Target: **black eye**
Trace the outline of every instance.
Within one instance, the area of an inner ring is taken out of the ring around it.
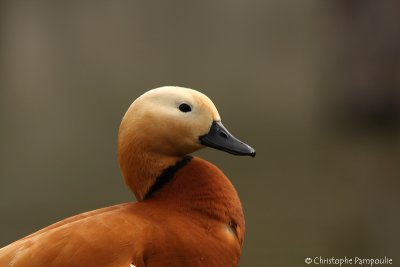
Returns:
[[[185,103],[184,103],[180,105],[179,106],[179,110],[186,113],[186,112],[190,112],[192,110],[190,106],[191,105],[189,105]]]

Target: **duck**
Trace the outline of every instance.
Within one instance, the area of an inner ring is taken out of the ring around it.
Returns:
[[[230,181],[219,168],[204,159],[190,155],[196,151],[205,147],[209,147],[235,155],[255,157],[256,152],[253,148],[233,136],[223,125],[219,114],[213,102],[201,92],[188,88],[173,86],[164,86],[146,92],[133,101],[123,117],[118,134],[118,161],[124,181],[136,198],[136,201],[119,204],[79,214],[57,222],[10,244],[0,249],[0,267],[23,267],[27,266],[44,267],[123,267],[212,266],[225,267],[238,266],[244,239],[245,225],[242,205],[236,190]]]

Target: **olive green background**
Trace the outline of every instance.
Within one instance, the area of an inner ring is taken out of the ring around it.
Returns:
[[[0,1],[0,247],[45,226],[76,213],[133,200],[133,196],[123,184],[116,158],[116,142],[119,123],[125,111],[133,100],[147,90],[164,85],[178,85],[197,89],[210,97],[218,108],[225,126],[236,136],[257,149],[257,158],[234,156],[208,148],[196,154],[218,165],[231,180],[239,192],[244,208],[247,228],[241,266],[306,266],[303,258],[320,256],[327,257],[391,257],[399,267],[400,219],[399,87],[400,81],[400,35],[399,2],[395,1],[163,1]]]

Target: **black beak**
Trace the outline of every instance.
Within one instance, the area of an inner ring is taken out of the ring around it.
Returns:
[[[249,155],[255,158],[256,152],[253,148],[237,139],[232,135],[229,132],[223,125],[220,121],[214,121],[212,124],[210,129],[208,133],[199,137],[200,143],[203,145],[211,147],[220,150],[236,155]]]

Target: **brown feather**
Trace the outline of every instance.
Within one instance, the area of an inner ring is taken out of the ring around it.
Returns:
[[[167,266],[237,266],[240,258],[240,250],[243,242],[244,226],[243,212],[236,192],[229,180],[214,165],[195,157],[191,162],[177,172],[172,180],[147,200],[135,203],[127,203],[77,215],[43,229],[0,250],[0,267],[36,266],[57,267],[63,266],[108,267],[127,267],[131,262],[138,267]],[[235,236],[226,228],[233,222],[237,226]]]

